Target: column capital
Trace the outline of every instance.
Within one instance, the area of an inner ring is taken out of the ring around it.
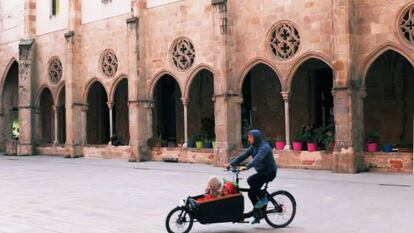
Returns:
[[[31,47],[33,45],[34,41],[34,39],[21,39],[19,42],[19,47]]]
[[[282,97],[284,101],[288,101],[289,100],[290,92],[286,91],[287,92],[281,92]]]
[[[142,105],[146,108],[153,108],[154,102],[153,100],[147,99],[140,99],[136,100],[129,100],[128,102],[128,106],[130,105],[134,105],[134,104],[138,106],[141,105],[142,107]]]
[[[58,107],[59,106],[53,105],[52,106],[53,111],[55,111],[56,113],[56,111]]]
[[[73,41],[71,42],[75,41],[73,40],[75,33],[73,30],[71,30],[69,31],[65,33],[64,32],[64,36],[66,40],[66,42],[70,42]]]
[[[349,94],[347,95],[352,95],[352,89],[348,86],[335,86],[337,87],[333,87],[331,92],[334,97],[335,97],[336,94],[340,92],[346,92]]]
[[[359,96],[361,99],[365,99],[367,95],[367,89],[365,88],[360,88],[359,92]]]
[[[87,112],[88,110],[89,105],[87,104],[85,104],[80,107],[82,107],[81,111],[83,112]]]
[[[114,104],[113,102],[107,102],[108,108],[111,109],[113,108]]]
[[[234,93],[230,91],[231,92],[226,92],[221,94],[217,94],[213,96],[213,101],[215,101],[215,99],[224,98],[225,101],[229,101],[230,99],[234,99],[240,97],[240,95],[236,93]]]
[[[139,22],[139,18],[135,16],[131,17],[127,19],[126,20],[127,25],[134,25],[136,26]]]
[[[227,2],[227,0],[212,0],[211,3],[213,5],[217,5],[226,4]]]
[[[189,99],[187,98],[181,98],[181,100],[184,106],[187,106],[189,102]]]

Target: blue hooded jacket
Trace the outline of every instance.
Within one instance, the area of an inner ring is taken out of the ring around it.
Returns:
[[[249,147],[244,153],[233,159],[230,163],[231,166],[236,166],[245,160],[250,156],[254,159],[246,165],[246,168],[249,169],[253,167],[259,173],[265,173],[276,172],[277,168],[275,160],[273,156],[272,150],[270,146],[267,142],[262,139],[262,135],[260,130],[252,130],[248,133],[253,136],[254,140],[254,144]]]

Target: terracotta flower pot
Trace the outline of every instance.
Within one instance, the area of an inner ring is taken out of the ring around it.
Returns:
[[[277,141],[276,140],[275,145],[276,150],[283,150],[286,144],[286,142],[284,141]]]
[[[315,143],[307,143],[307,146],[308,152],[312,152],[317,151],[317,144]]]
[[[370,152],[377,152],[378,150],[378,143],[369,143],[365,146],[367,147],[367,151]]]
[[[300,142],[293,142],[293,150],[296,151],[302,151],[302,147],[303,145],[302,144],[304,143]]]

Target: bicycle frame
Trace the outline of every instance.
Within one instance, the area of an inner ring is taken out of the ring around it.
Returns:
[[[237,185],[237,190],[240,192],[248,192],[251,190],[248,188],[240,188],[239,185],[239,180],[240,180],[239,176],[240,170],[232,168],[231,167],[230,172],[233,173],[231,174],[236,176],[234,178]],[[277,208],[280,208],[280,205],[278,204],[267,190],[268,186],[268,182],[266,183],[265,184],[264,189],[262,189],[265,193],[265,194],[269,201],[270,202]]]

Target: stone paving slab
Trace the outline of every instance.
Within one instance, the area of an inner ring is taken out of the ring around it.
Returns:
[[[167,163],[159,162],[129,163],[121,160],[79,159],[67,159],[49,156],[17,157],[0,156],[0,233],[48,233],[52,232],[83,233],[124,233],[135,232],[146,233],[165,232],[164,221],[167,214],[177,203],[179,199],[191,195],[200,194],[210,176],[229,177],[223,169],[206,165]],[[270,190],[285,189],[294,195],[298,203],[297,215],[291,226],[285,229],[272,229],[264,223],[257,226],[234,224],[220,224],[203,226],[196,223],[191,232],[198,233],[216,232],[239,233],[247,232],[332,233],[378,233],[382,232],[409,233],[414,232],[414,176],[405,174],[385,174],[373,173],[351,174],[337,174],[326,171],[316,171],[285,169],[280,169],[277,180],[270,185]],[[252,208],[246,197],[246,208]],[[249,173],[243,174],[243,178],[248,177]],[[246,186],[244,178],[241,183]]]

